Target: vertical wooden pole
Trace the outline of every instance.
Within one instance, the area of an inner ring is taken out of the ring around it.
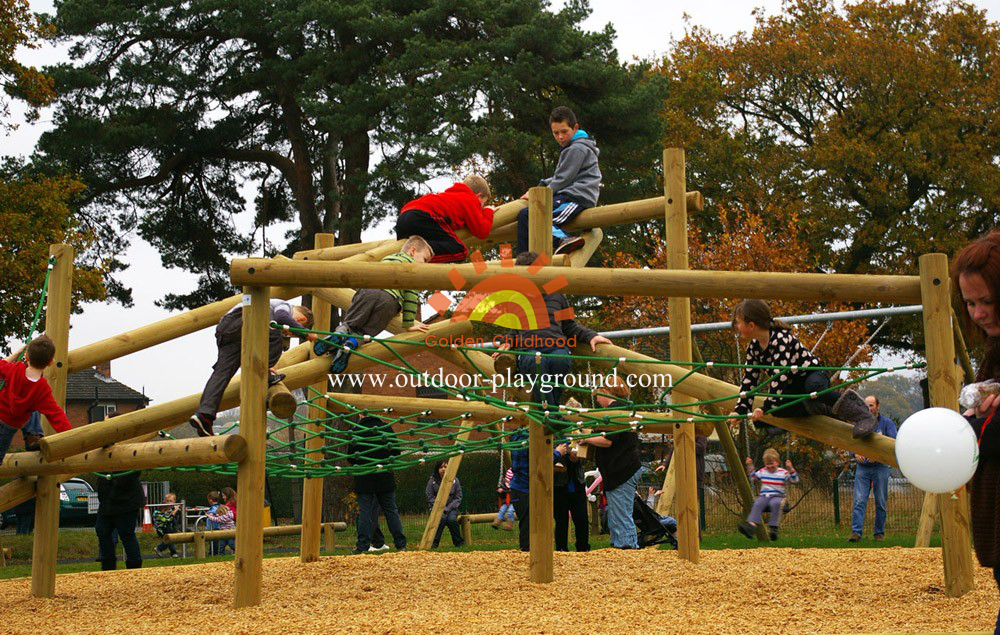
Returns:
[[[532,582],[547,583],[553,580],[554,551],[553,480],[553,436],[540,424],[533,421],[529,423],[529,577]],[[552,256],[552,191],[546,187],[529,188],[530,250]]]
[[[196,532],[193,537],[194,548],[195,554],[195,558],[199,560],[203,560],[207,558],[206,549],[206,540],[203,532]]]
[[[676,478],[677,490],[678,552],[679,556],[694,563],[699,563],[699,533],[694,426],[685,424],[675,425],[673,462],[677,464]],[[684,150],[677,148],[664,149],[663,160],[668,269],[688,269],[688,230],[686,196],[686,171]],[[670,336],[670,349],[671,359],[676,362],[692,362],[690,299],[670,297],[667,302],[671,327]],[[680,405],[693,401],[689,396],[673,392],[673,404]]]
[[[674,509],[674,501],[676,494],[676,468],[677,462],[671,459],[665,472],[663,482],[661,488],[661,495],[657,502],[655,512],[662,516],[672,516]]]
[[[919,258],[925,346],[931,406],[956,409],[959,395],[959,372],[955,362],[953,331],[951,320],[951,296],[947,257],[943,254],[925,254]],[[962,488],[953,494],[942,494],[937,497],[941,516],[942,540],[946,595],[956,598],[974,589],[969,512],[966,489]]]
[[[472,533],[471,526],[472,524],[468,515],[466,515],[462,518],[461,525],[462,533],[464,541],[467,546],[471,546],[472,542]]]
[[[238,483],[240,511],[237,517],[236,540],[234,606],[238,608],[259,605],[261,597],[263,546],[263,523],[266,456],[266,379],[268,369],[269,287],[244,287],[241,364],[240,417],[239,429],[248,446],[247,456],[238,466]]]
[[[327,554],[331,554],[334,552],[336,544],[335,533],[335,529],[332,522],[323,525],[324,541],[324,547]]]
[[[937,509],[938,497],[934,494],[926,493],[923,502],[919,518],[914,547],[923,548],[929,547],[933,532],[935,518],[937,517]]]
[[[320,550],[320,527],[322,520],[323,478],[305,478],[303,482],[302,513],[302,524],[300,540],[300,558],[302,562],[313,562],[319,560]],[[323,459],[324,440],[320,435],[323,428],[319,424],[311,423],[304,427],[307,437],[305,444],[307,450],[306,465],[318,465]],[[315,330],[329,331],[331,323],[331,304],[313,294],[311,309],[313,313]],[[325,405],[326,400],[308,391],[307,395],[311,404],[308,409],[308,417],[312,420],[318,420],[327,416],[319,406]],[[334,246],[334,235],[325,233],[315,235],[315,248],[320,249]],[[325,377],[310,388],[323,395],[327,393],[327,380]],[[309,357],[314,359],[315,355],[310,349]]]
[[[45,332],[52,340],[55,346],[54,364],[46,370],[45,376],[51,387],[54,399],[60,407],[65,408],[66,387],[68,370],[68,349],[74,255],[74,249],[68,245],[56,244],[50,246],[50,256],[56,259],[50,278],[47,301]],[[36,506],[33,544],[31,594],[36,597],[50,598],[55,596],[55,583],[59,530],[59,483],[61,479],[57,476],[38,476],[36,483]],[[55,432],[44,416],[42,422],[44,434],[50,435]]]

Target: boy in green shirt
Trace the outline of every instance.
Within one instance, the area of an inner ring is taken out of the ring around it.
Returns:
[[[355,295],[341,323],[334,332],[352,335],[348,338],[335,337],[317,341],[314,345],[314,352],[319,356],[335,348],[332,344],[339,344],[343,347],[337,350],[331,365],[330,373],[340,373],[346,368],[351,350],[359,346],[357,337],[362,335],[373,337],[381,333],[395,315],[401,312],[403,327],[410,331],[428,331],[427,325],[415,320],[419,307],[419,297],[416,291],[391,289],[361,289]],[[424,263],[430,261],[434,252],[426,240],[419,236],[410,236],[404,244],[399,253],[387,256],[380,262]]]

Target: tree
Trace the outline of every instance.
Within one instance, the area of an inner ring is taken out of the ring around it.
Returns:
[[[829,0],[788,0],[779,16],[758,18],[755,30],[725,40],[695,26],[679,43],[661,69],[672,84],[666,111],[670,141],[690,148],[689,179],[717,204],[763,210],[769,205],[798,211],[810,224],[813,237],[810,248],[821,264],[845,273],[915,272],[917,256],[934,250],[949,253],[991,227],[1000,215],[1000,120],[996,115],[1000,102],[1000,29],[971,4],[958,1],[934,2],[875,0],[844,3],[839,9]]]
[[[54,34],[53,29],[30,12],[28,0],[0,0],[0,78],[7,96],[21,100],[29,106],[29,119],[37,118],[37,109],[49,103],[55,97],[52,79],[46,76],[33,67],[25,66],[18,61],[15,56],[19,47],[31,49],[38,48],[41,41],[51,38]],[[9,121],[10,111],[10,103],[8,99],[0,98],[0,129],[9,130],[15,126]]]
[[[69,202],[81,192],[83,186],[79,181],[66,177],[48,178],[27,173],[17,161],[8,160],[0,168],[0,268],[4,273],[0,278],[0,349],[8,351],[11,340],[26,338],[40,300],[45,277],[49,243],[69,243],[80,252],[87,251],[92,242],[90,235],[75,225],[71,218]],[[37,48],[40,42],[53,36],[52,28],[30,13],[27,2],[19,0],[1,0],[0,5],[0,76],[6,95],[27,105],[29,120],[37,117],[37,109],[50,103],[54,96],[52,80],[33,67],[24,66],[15,57],[18,47]],[[79,261],[73,289],[73,307],[83,300],[102,299],[105,293],[100,281],[104,269],[86,256]],[[0,129],[6,132],[16,126],[10,119],[10,101],[0,98]]]
[[[64,95],[58,106],[56,130],[42,138],[40,159],[81,174],[89,189],[78,216],[99,231],[102,243],[119,246],[132,228],[158,248],[167,267],[181,267],[201,275],[197,291],[168,295],[164,305],[173,308],[202,304],[229,293],[228,257],[251,253],[253,233],[240,230],[234,220],[244,209],[246,192],[254,199],[256,228],[281,220],[294,220],[298,227],[288,244],[265,244],[266,253],[311,246],[316,232],[336,232],[338,244],[358,242],[362,228],[398,210],[423,182],[506,140],[483,134],[490,125],[502,130],[510,121],[485,117],[484,103],[562,93],[560,85],[597,63],[615,62],[608,34],[585,34],[575,25],[588,11],[586,2],[572,3],[560,13],[548,13],[542,0],[437,0],[430,2],[377,1],[305,3],[287,0],[260,3],[195,1],[190,3],[69,0],[59,5],[55,22],[66,37],[75,39],[74,64],[50,69]],[[542,66],[546,83],[523,88],[516,81]]]

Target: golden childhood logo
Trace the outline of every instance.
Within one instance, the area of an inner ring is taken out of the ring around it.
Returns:
[[[467,320],[479,321],[510,329],[533,330],[549,327],[550,323],[543,295],[557,292],[568,284],[563,274],[540,287],[530,277],[551,261],[545,254],[540,254],[528,267],[529,276],[513,273],[500,273],[483,280],[470,289],[453,312],[451,322]],[[443,318],[451,304],[451,300],[438,290],[428,302]],[[514,268],[510,244],[504,244],[500,246],[502,268]],[[477,250],[469,256],[476,272],[481,273],[486,270],[487,265],[483,258],[481,251]],[[455,267],[448,275],[456,291],[462,290],[467,282]],[[571,307],[555,312],[554,317],[557,321],[575,318],[575,310]]]

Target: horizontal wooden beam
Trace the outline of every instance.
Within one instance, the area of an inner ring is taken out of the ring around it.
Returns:
[[[758,298],[815,301],[855,301],[911,303],[920,301],[919,278],[915,276],[667,270],[604,268],[568,268],[545,267],[531,275],[526,267],[507,267],[487,266],[478,270],[471,264],[448,267],[432,264],[324,262],[304,261],[280,261],[268,259],[237,259],[230,264],[231,281],[237,285],[278,285],[292,282],[309,287],[402,288],[422,290],[454,289],[454,271],[464,279],[463,289],[469,289],[499,274],[515,274],[531,280],[539,289],[556,280],[565,281],[558,289],[560,293],[605,296],[624,296],[727,298]]]
[[[237,435],[222,435],[213,437],[118,444],[52,462],[45,461],[40,452],[22,452],[9,454],[0,466],[0,478],[11,477],[150,469],[168,467],[183,467],[201,465],[215,465],[239,462],[246,456],[247,446],[244,439]]]
[[[163,535],[163,542],[169,544],[191,543],[195,541],[195,537],[201,535],[207,541],[236,539],[236,530],[206,530],[208,531],[184,532],[171,533]],[[264,527],[263,532],[264,537],[298,535],[301,531],[301,525],[280,525],[276,526]],[[346,523],[341,521],[322,523],[324,529],[329,525],[334,531],[341,532],[346,531],[347,527]]]
[[[68,358],[69,373],[76,372],[110,360],[116,359],[205,328],[217,325],[222,316],[241,300],[242,294],[227,298],[103,340],[70,351]],[[272,288],[272,297],[286,299],[297,297],[309,291],[298,288]]]

